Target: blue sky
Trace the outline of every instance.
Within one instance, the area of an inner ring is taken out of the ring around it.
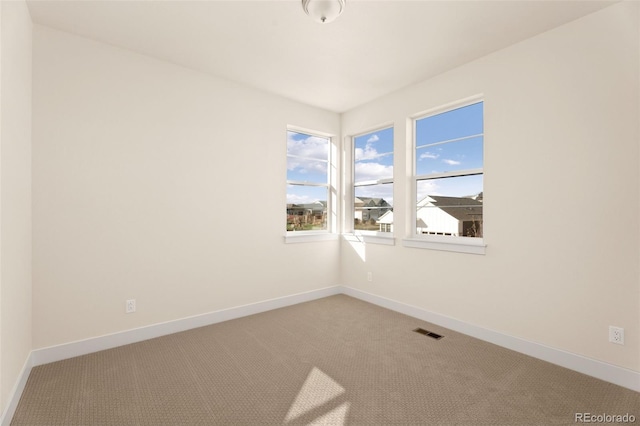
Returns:
[[[417,175],[483,168],[483,104],[481,102],[421,119],[416,122],[416,170]],[[287,180],[304,182],[327,183],[328,153],[328,138],[287,131]],[[382,179],[393,178],[393,161],[394,133],[392,127],[354,137],[354,177],[356,183]],[[417,201],[428,195],[467,196],[477,194],[483,190],[483,177],[479,175],[418,181],[417,189]],[[308,203],[318,200],[327,200],[327,188],[287,185],[287,203]],[[384,198],[388,203],[393,204],[393,184],[379,184],[354,188],[356,197]]]
[[[293,181],[319,183],[327,183],[328,157],[329,147],[327,138],[309,135],[297,132],[287,131],[287,181]],[[299,204],[310,203],[318,200],[327,201],[327,188],[295,185],[287,185],[287,203],[292,203]]]
[[[370,181],[389,178],[393,178],[393,163],[394,159],[393,152],[393,129],[392,127],[361,135],[354,138],[354,179],[355,183]],[[393,204],[393,184],[380,184],[378,185],[355,187],[355,197],[384,198],[389,204]]]
[[[416,121],[416,172],[417,176],[438,173],[483,168],[483,103],[481,102],[421,119]],[[417,201],[428,195],[464,196],[475,195],[483,190],[483,177],[479,175],[419,181],[417,185]]]

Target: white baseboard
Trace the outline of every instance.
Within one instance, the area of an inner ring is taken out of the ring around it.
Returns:
[[[463,321],[390,299],[379,296],[346,286],[341,286],[342,293],[367,302],[417,318],[509,349],[603,380],[635,391],[640,392],[640,373],[635,371],[589,358],[562,350],[470,324]]]
[[[18,405],[21,396],[25,387],[33,365],[32,362],[32,354],[30,353],[25,362],[16,382],[16,383],[10,393],[9,397],[8,404],[3,411],[0,417],[0,426],[9,426]]]
[[[35,366],[66,359],[99,351],[142,341],[162,336],[192,329],[263,312],[325,297],[341,293],[341,288],[336,286],[296,294],[231,308],[166,322],[129,330],[39,349],[32,351],[32,365]]]

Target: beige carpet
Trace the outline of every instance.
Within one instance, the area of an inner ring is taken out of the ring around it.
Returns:
[[[640,393],[635,392],[342,295],[338,295],[231,321],[33,368],[11,425],[291,425],[306,424],[358,425],[522,425],[575,424],[575,413],[622,415],[629,413],[640,423]],[[436,340],[413,331],[417,326],[444,335],[444,339]]]

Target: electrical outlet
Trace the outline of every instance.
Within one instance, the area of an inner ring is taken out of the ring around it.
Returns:
[[[134,299],[128,299],[130,300],[126,300],[126,313],[134,313],[136,310],[136,300]]]
[[[609,342],[611,342],[617,344],[624,345],[624,328],[612,326],[609,326]]]
[[[372,282],[373,280],[373,276],[372,272],[367,272],[367,280],[368,282]]]

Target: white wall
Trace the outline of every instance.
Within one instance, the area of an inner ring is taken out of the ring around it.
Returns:
[[[31,59],[32,25],[26,5],[23,1],[8,2],[2,1],[0,5],[0,196],[0,413],[6,409],[10,393],[14,388],[31,349],[31,145]]]
[[[335,285],[339,274],[339,242],[331,241],[306,244],[285,244],[286,164],[286,125],[293,125],[340,135],[340,118],[337,114],[310,107],[131,52],[37,25],[34,29],[33,168],[33,310],[34,349]],[[125,299],[137,298],[137,313],[125,315]]]
[[[482,327],[631,369],[640,372],[639,200],[639,14],[636,2],[623,2],[343,114],[343,135],[355,134],[394,120],[396,143],[394,211],[397,242],[396,246],[366,245],[365,263],[346,242],[342,244],[341,283]],[[485,175],[484,202],[486,255],[481,256],[402,247],[400,240],[406,235],[409,199],[410,145],[407,141],[407,116],[477,94],[485,94]],[[608,343],[608,325],[625,327],[626,346]],[[368,284],[365,272],[373,271],[374,281]]]
[[[34,27],[33,173],[33,348],[40,348],[341,283],[484,327],[640,372],[640,277],[639,86],[638,4],[626,1],[361,107],[339,116],[107,45],[39,26]],[[407,116],[478,93],[485,95],[485,238],[488,254],[481,256],[407,248],[367,244],[365,262],[345,243],[325,242],[283,245],[285,190],[285,128],[289,124],[332,133],[353,134],[394,120],[396,137],[395,228],[399,238],[407,229],[410,159],[407,140]],[[626,346],[607,343],[608,325],[625,327]],[[138,313],[124,315],[124,300],[137,298]],[[368,284],[365,272],[373,271],[375,280]]]

